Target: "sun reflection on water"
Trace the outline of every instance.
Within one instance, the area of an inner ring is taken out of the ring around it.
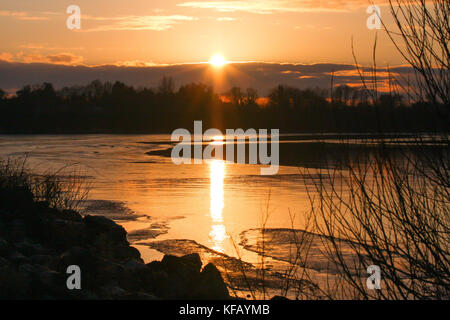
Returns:
[[[209,162],[210,170],[210,215],[213,223],[209,234],[213,243],[213,249],[219,252],[224,252],[223,244],[227,237],[226,229],[223,223],[224,195],[225,162],[221,160],[213,160]]]

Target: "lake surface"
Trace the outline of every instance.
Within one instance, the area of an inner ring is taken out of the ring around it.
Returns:
[[[240,246],[240,235],[245,231],[262,226],[265,214],[269,212],[266,228],[290,228],[292,224],[290,216],[296,214],[296,228],[302,228],[302,216],[309,208],[309,202],[303,178],[296,166],[281,166],[276,176],[260,176],[260,165],[234,164],[218,160],[198,165],[174,165],[170,158],[158,155],[148,155],[148,151],[158,151],[170,148],[170,135],[71,135],[59,136],[38,135],[34,136],[0,136],[0,154],[1,158],[27,156],[27,162],[31,169],[39,173],[60,171],[65,172],[76,172],[85,177],[92,187],[89,198],[83,205],[83,213],[107,215],[123,226],[129,234],[130,241],[140,250],[144,260],[149,261],[161,258],[162,254],[171,252],[181,254],[196,248],[208,249],[233,257],[237,257],[235,242],[243,259],[250,262],[257,259],[256,255]],[[152,242],[159,243],[148,246]]]
[[[261,165],[239,164],[216,160],[205,161],[201,164],[175,165],[170,158],[170,150],[173,146],[170,135],[55,135],[13,136],[0,135],[0,159],[26,157],[28,166],[35,173],[77,174],[92,187],[88,199],[82,202],[79,211],[84,214],[104,215],[114,220],[127,230],[130,243],[138,249],[146,262],[161,259],[164,254],[183,255],[195,252],[199,253],[204,263],[214,262],[228,279],[242,278],[242,267],[247,269],[245,277],[259,283],[262,268],[271,279],[269,288],[274,295],[282,290],[286,279],[285,271],[299,266],[299,262],[292,262],[292,253],[299,250],[296,246],[299,237],[310,234],[301,230],[307,229],[307,218],[311,208],[310,196],[314,197],[315,179],[320,177],[327,188],[327,170],[335,170],[340,161],[371,161],[371,154],[379,147],[368,138],[347,136],[343,139],[350,143],[346,146],[337,136],[322,136],[320,141],[313,135],[280,136],[280,167],[277,175],[269,176],[260,175]],[[322,245],[329,240],[318,235],[313,235],[306,267],[318,283],[327,281],[334,274]],[[415,140],[402,136],[391,143],[389,149],[403,161],[401,147],[410,145]],[[230,287],[245,295],[247,283],[235,285],[229,280]],[[356,259],[354,252],[347,250],[348,259]],[[260,230],[261,226],[265,228],[263,242]],[[264,259],[260,254],[262,244],[264,248]],[[349,194],[344,185],[342,194]],[[301,268],[295,268],[295,272],[302,273]],[[418,154],[423,154],[424,150],[420,149]]]

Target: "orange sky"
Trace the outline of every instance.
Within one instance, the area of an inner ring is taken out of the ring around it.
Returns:
[[[351,52],[351,39],[353,35],[360,62],[369,63],[375,31],[367,29],[366,22],[369,16],[366,12],[370,0],[256,0],[238,1],[138,0],[39,0],[2,0],[0,6],[0,59],[8,61],[95,65],[111,64],[144,66],[148,65],[207,62],[215,53],[220,53],[229,61],[255,61],[297,63],[353,63]],[[378,65],[398,65],[404,63],[388,40],[381,36],[378,47]],[[82,10],[81,30],[69,30],[66,26],[67,6],[77,4]],[[387,7],[381,6],[382,17],[388,20],[389,13]]]

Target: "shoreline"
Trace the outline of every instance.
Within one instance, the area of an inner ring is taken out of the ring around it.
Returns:
[[[319,169],[324,169],[332,167],[338,167],[345,163],[350,158],[362,160],[378,152],[381,146],[380,142],[376,140],[372,142],[363,140],[359,143],[344,140],[344,139],[335,142],[313,139],[309,140],[291,140],[285,141],[281,140],[279,144],[279,166],[301,167]],[[385,150],[390,152],[394,155],[405,151],[414,153],[431,152],[434,150],[447,147],[446,145],[434,140],[419,145],[414,141],[407,141],[401,140],[386,142],[383,146]],[[245,164],[249,164],[249,147],[250,143],[247,141],[240,143],[232,143],[235,149],[233,162],[226,158],[226,153],[224,149],[221,156],[204,160],[225,160],[231,163],[237,164],[237,154],[236,149],[238,145],[245,145]],[[146,152],[147,156],[158,156],[166,158],[171,158],[173,149],[176,143],[164,142],[165,148]],[[187,143],[191,148],[191,160],[195,159],[195,154],[192,150],[195,143]],[[202,142],[202,150],[211,143],[209,142]],[[159,144],[151,142],[146,144],[158,145]],[[224,143],[223,149],[227,148]]]
[[[198,254],[191,254],[180,257],[165,255],[161,261],[155,261],[145,264],[138,250],[130,245],[124,228],[108,218],[101,216],[82,215],[72,210],[59,210],[52,208],[45,202],[35,202],[31,193],[19,189],[4,189],[0,185],[0,292],[0,299],[60,300],[71,299],[79,300],[94,299],[147,300],[170,299],[208,299],[225,300],[231,298],[225,283],[220,273],[214,265],[210,263],[204,266]],[[70,290],[68,284],[70,266],[80,267],[80,290]]]

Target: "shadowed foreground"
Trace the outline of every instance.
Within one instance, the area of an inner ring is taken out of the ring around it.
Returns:
[[[161,262],[155,261],[145,265],[137,249],[130,246],[123,228],[107,218],[99,216],[83,216],[72,210],[62,210],[51,208],[47,202],[36,201],[32,192],[25,186],[12,186],[5,177],[0,177],[0,299],[226,299],[230,298],[225,284],[219,272],[212,263],[203,267],[198,253],[181,257],[166,255]],[[81,269],[81,290],[67,290],[66,281],[70,275],[65,272],[70,265],[78,265]]]

